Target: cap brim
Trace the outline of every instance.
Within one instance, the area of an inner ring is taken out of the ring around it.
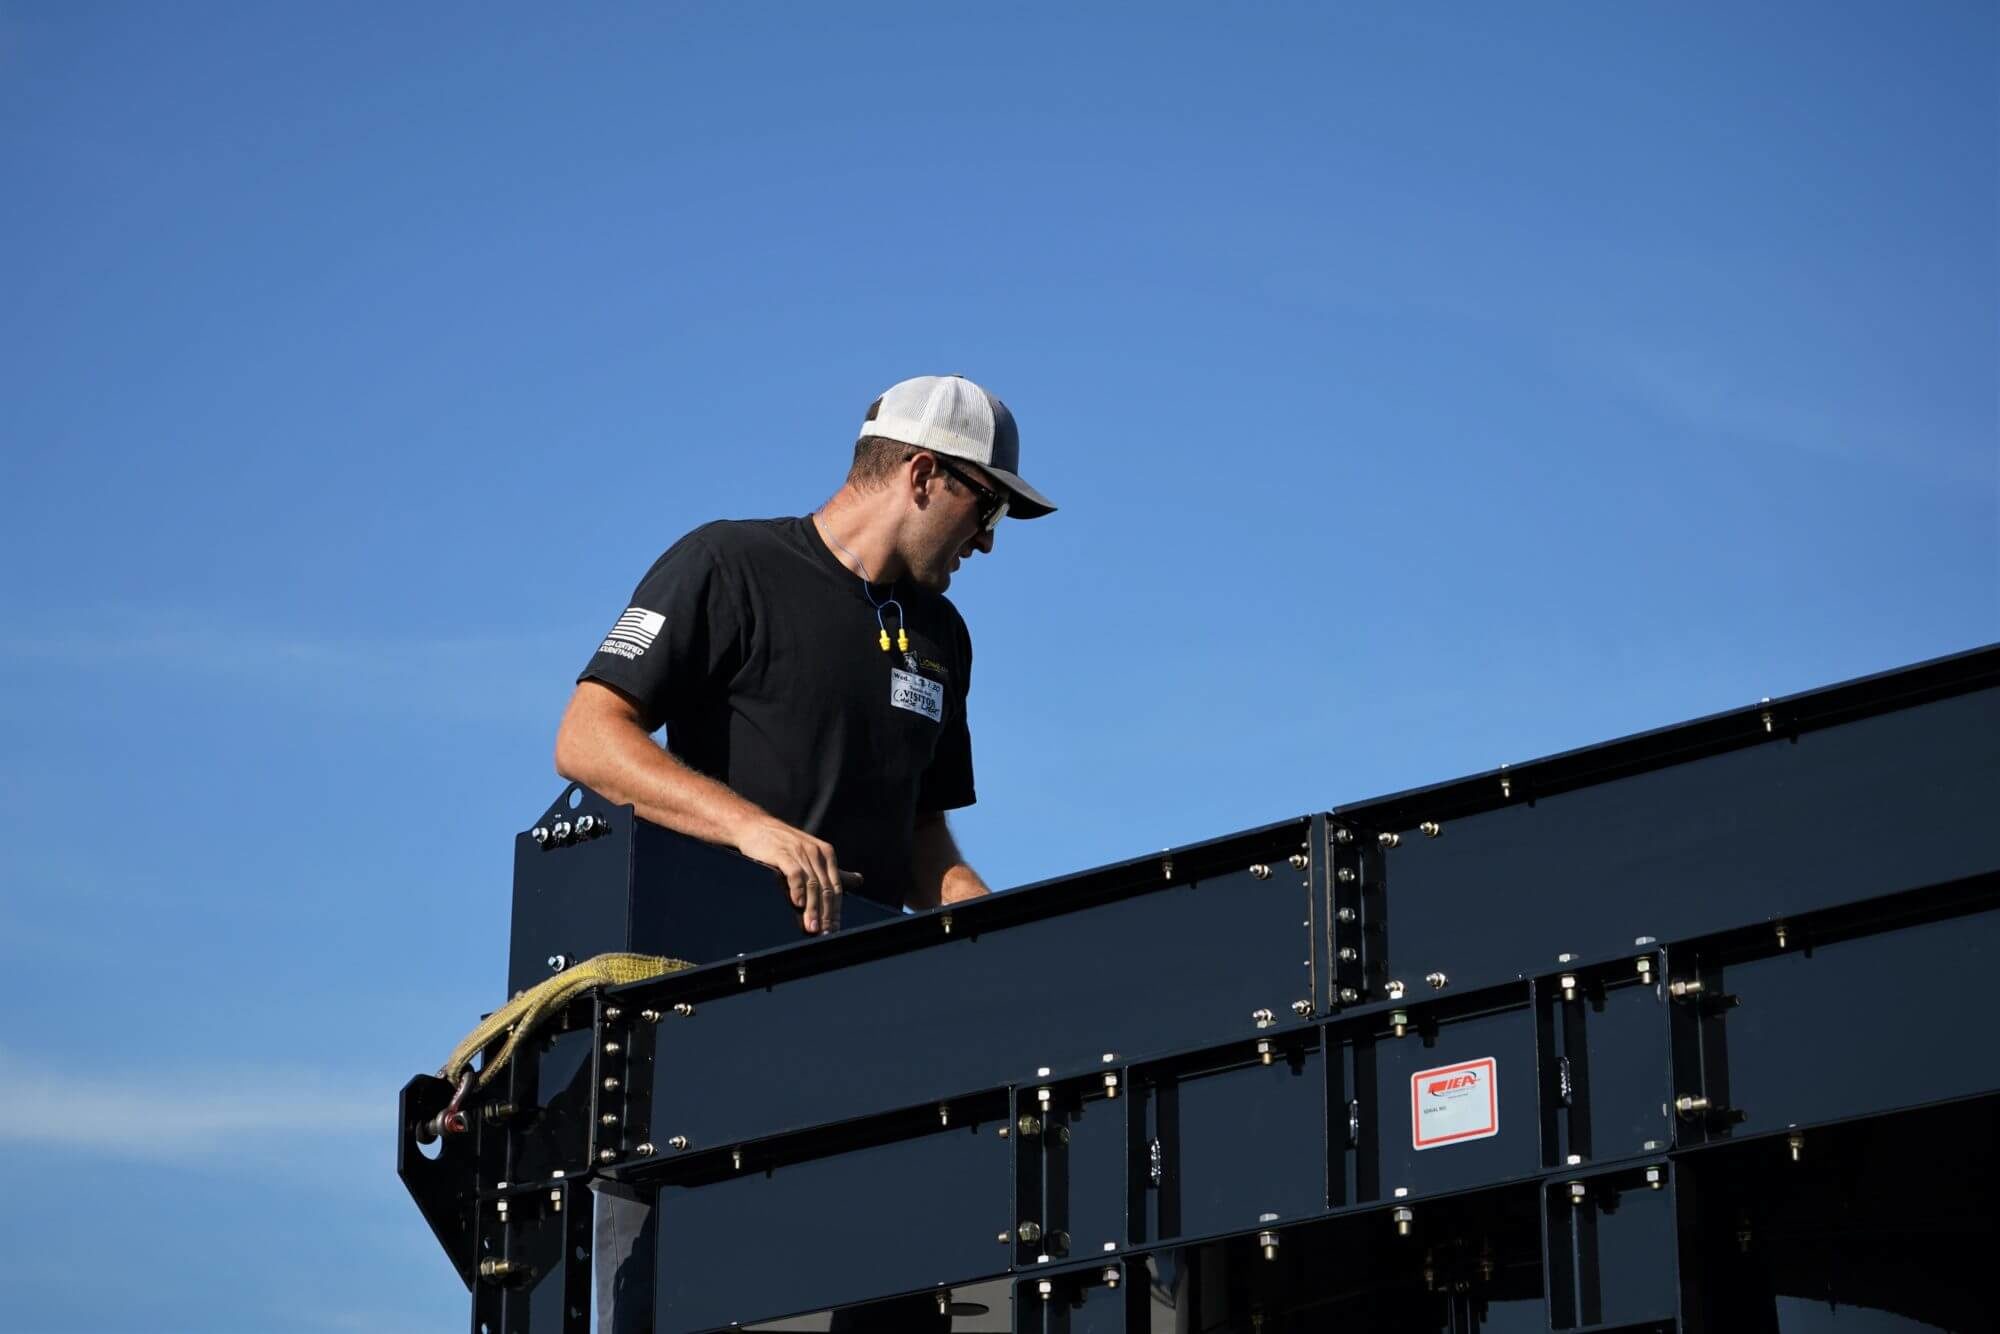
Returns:
[[[1016,474],[982,463],[983,470],[1003,484],[1010,491],[1009,517],[1026,520],[1042,517],[1057,510],[1055,505]]]

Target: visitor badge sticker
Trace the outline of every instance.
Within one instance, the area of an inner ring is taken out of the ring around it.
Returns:
[[[944,689],[942,684],[919,675],[896,668],[891,668],[891,703],[894,707],[918,713],[936,722],[941,721],[944,703]]]
[[[1498,1135],[1496,1063],[1492,1057],[1417,1072],[1411,1076],[1413,1147],[1418,1150]]]

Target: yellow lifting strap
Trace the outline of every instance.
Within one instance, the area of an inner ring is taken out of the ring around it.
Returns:
[[[616,952],[601,954],[570,967],[520,993],[482,1021],[454,1050],[438,1076],[457,1086],[468,1071],[474,1057],[504,1032],[508,1037],[499,1052],[479,1069],[475,1086],[482,1088],[509,1062],[521,1042],[551,1017],[584,992],[597,988],[639,982],[696,966],[686,961],[647,955]]]

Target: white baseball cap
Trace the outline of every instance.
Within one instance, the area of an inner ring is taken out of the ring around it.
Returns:
[[[1007,513],[1019,519],[1032,519],[1053,512],[1056,506],[1019,476],[1019,435],[1013,416],[1001,400],[973,382],[960,376],[921,376],[896,383],[875,402],[857,438],[878,437],[978,464],[1011,492]]]

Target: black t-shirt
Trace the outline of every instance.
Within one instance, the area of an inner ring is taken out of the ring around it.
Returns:
[[[965,706],[973,659],[967,626],[946,597],[903,583],[873,588],[876,599],[900,603],[909,650],[881,650],[876,616],[862,581],[829,550],[810,518],[713,522],[685,536],[656,561],[579,679],[597,680],[631,699],[648,729],[666,725],[669,751],[777,817],[833,844],[841,867],[865,877],[854,892],[895,907],[910,898],[912,833],[916,815],[970,806],[976,798]],[[899,625],[894,606],[882,615],[893,641]]]

